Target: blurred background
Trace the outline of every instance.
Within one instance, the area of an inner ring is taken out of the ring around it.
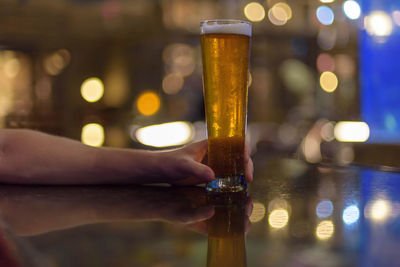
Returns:
[[[388,132],[397,133],[396,92],[395,44],[394,40],[400,24],[400,5],[394,1],[292,0],[243,1],[233,0],[208,1],[180,0],[107,0],[51,0],[2,0],[0,4],[0,126],[6,128],[32,128],[81,140],[87,145],[102,146],[148,148],[172,147],[205,138],[205,123],[202,90],[199,23],[203,19],[234,18],[253,22],[253,29],[249,89],[248,138],[255,150],[260,143],[269,143],[289,151],[300,150],[306,160],[313,163],[321,161],[321,144],[325,142],[351,141],[364,142],[371,136],[380,142],[379,135],[373,135],[375,129],[385,137]],[[354,152],[340,145],[339,161],[351,162]],[[382,92],[383,81],[392,82],[392,91],[385,96],[376,92]],[[383,113],[391,100],[394,111]],[[385,58],[379,49],[387,49]],[[392,142],[397,134],[383,142]],[[379,71],[388,75],[379,77]],[[362,93],[364,86],[369,93]]]

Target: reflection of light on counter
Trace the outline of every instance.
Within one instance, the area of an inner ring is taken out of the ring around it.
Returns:
[[[332,9],[327,6],[321,6],[317,8],[316,15],[319,22],[324,25],[329,25],[333,23],[334,19],[334,14],[332,10]]]
[[[374,11],[369,15],[364,18],[364,26],[367,32],[371,35],[381,37],[389,36],[392,32],[393,28],[391,17],[389,15],[382,11]]]
[[[356,1],[352,0],[348,0],[343,3],[343,10],[346,16],[350,19],[354,20],[359,18],[361,14],[361,10],[360,6]]]
[[[292,17],[292,11],[289,5],[285,3],[281,2],[279,2],[274,5],[268,12],[268,17],[271,22],[272,23],[277,26],[281,26],[286,24]]]
[[[322,73],[320,77],[320,85],[322,89],[326,92],[331,93],[335,91],[338,85],[338,79],[336,75],[332,72],[328,71],[326,71]]]
[[[179,73],[170,73],[172,74],[168,74],[163,78],[162,85],[163,91],[167,94],[175,94],[179,92],[182,89],[184,82],[183,76]]]
[[[293,144],[296,142],[298,133],[297,132],[298,128],[288,123],[284,123],[279,127],[278,132],[277,134],[280,141],[284,144],[288,145]]]
[[[253,22],[257,22],[262,21],[265,17],[265,10],[263,6],[260,3],[256,2],[251,2],[246,5],[244,9],[244,13],[247,19],[248,19]]]
[[[157,125],[153,125],[141,128],[136,131],[136,136],[137,140],[141,143],[149,146],[160,147],[164,147],[180,145],[187,143],[192,139],[193,133],[192,125],[187,122],[171,122]]]
[[[336,124],[334,130],[334,135],[337,140],[343,142],[364,142],[368,140],[370,132],[368,125],[364,122],[348,121],[341,121]]]
[[[333,209],[333,205],[331,201],[327,200],[319,202],[316,208],[316,213],[319,218],[326,218],[332,215]]]
[[[387,200],[379,199],[370,204],[372,205],[366,207],[367,215],[367,217],[371,218],[374,221],[378,222],[382,222],[386,221],[390,213],[391,209],[391,204]]]
[[[359,219],[360,213],[359,209],[356,205],[352,205],[347,207],[346,207],[343,212],[342,219],[345,224],[350,225],[358,221]]]
[[[268,221],[270,226],[273,228],[280,229],[286,226],[289,220],[289,215],[287,210],[285,209],[275,209],[270,213]]]
[[[82,84],[81,87],[81,94],[84,99],[89,102],[95,102],[101,99],[104,93],[104,86],[102,82],[99,78],[94,77],[86,79]]]
[[[82,142],[83,143],[87,145],[98,147],[102,145],[104,141],[104,129],[102,125],[95,123],[91,123],[86,125],[82,128],[81,138]]]
[[[151,91],[144,91],[138,98],[136,104],[138,111],[142,114],[148,116],[155,114],[159,109],[161,104],[160,99],[160,97],[155,92]]]
[[[321,151],[320,146],[320,141],[312,135],[308,134],[305,138],[303,142],[303,147],[302,145],[304,155],[306,160],[311,163],[316,163],[321,161],[322,159]]]
[[[266,210],[264,205],[261,203],[256,202],[253,204],[253,208],[251,216],[249,218],[250,222],[255,223],[260,221],[264,218]]]
[[[320,134],[322,139],[325,141],[329,142],[334,140],[334,129],[335,123],[333,122],[326,122],[321,128]]]
[[[334,232],[334,225],[332,221],[330,220],[324,220],[319,223],[316,229],[316,231],[315,233],[317,238],[321,240],[326,240],[331,238]]]

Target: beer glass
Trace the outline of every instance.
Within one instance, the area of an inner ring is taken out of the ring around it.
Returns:
[[[245,136],[247,121],[247,102],[251,28],[251,23],[238,20],[207,20],[200,23],[203,72],[203,87],[208,139],[208,165],[215,171],[216,179],[207,184],[206,190],[213,192],[240,191],[247,188],[245,176],[244,156]]]
[[[245,191],[240,192],[218,193],[208,193],[207,198],[208,204],[213,206],[215,211],[214,216],[207,221],[208,236],[207,267],[222,267],[226,266],[233,267],[247,267],[246,258],[245,233],[246,207],[246,203],[248,198]]]

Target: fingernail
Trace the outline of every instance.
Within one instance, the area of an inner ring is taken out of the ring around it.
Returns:
[[[207,180],[210,181],[214,180],[215,179],[215,175],[213,171],[210,169],[209,169],[207,173]]]

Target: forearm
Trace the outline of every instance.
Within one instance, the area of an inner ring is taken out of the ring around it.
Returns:
[[[117,183],[143,183],[145,178],[151,182],[151,175],[150,171],[158,157],[154,153],[146,151],[89,147],[77,141],[65,138],[28,130],[2,130],[0,133],[0,147],[1,151],[0,162],[0,182],[19,183],[78,184]],[[148,178],[141,177],[146,173]]]

